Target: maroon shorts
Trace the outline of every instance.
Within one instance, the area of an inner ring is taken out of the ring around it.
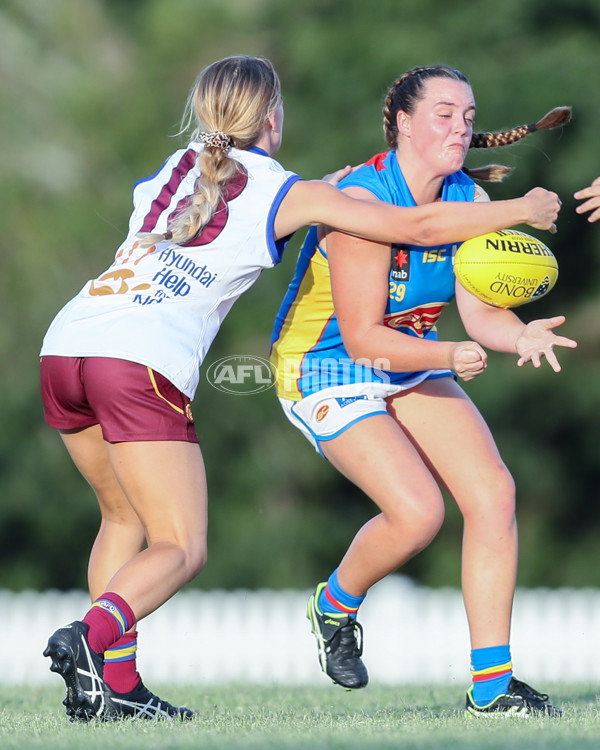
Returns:
[[[62,430],[77,430],[97,424],[101,426],[104,438],[108,442],[156,441],[175,441],[198,442],[189,399],[164,377],[147,366],[124,360],[100,357],[80,358],[44,355],[41,359],[41,389],[45,420],[49,426]]]

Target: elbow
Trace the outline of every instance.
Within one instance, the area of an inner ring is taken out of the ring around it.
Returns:
[[[362,360],[366,358],[366,355],[362,352],[360,348],[346,346],[346,349],[351,360],[355,363],[359,360]]]
[[[360,351],[360,347],[356,346],[355,342],[346,338],[342,337],[345,349],[350,358],[354,361],[361,356]]]
[[[468,318],[467,319],[461,318],[465,331],[470,340],[480,343],[484,337],[482,335],[485,330],[482,326],[478,324],[476,319]]]
[[[379,345],[375,342],[379,340],[378,338],[379,324],[375,325],[370,325],[362,323],[359,328],[357,325],[351,326],[344,324],[340,325],[340,332],[345,349],[351,360],[360,365],[364,365],[378,358]]]
[[[371,361],[372,353],[371,349],[369,346],[367,341],[363,338],[359,339],[354,338],[350,340],[344,340],[344,345],[349,356],[354,363],[363,364],[365,360]]]
[[[430,219],[420,221],[414,229],[413,237],[408,241],[412,244],[423,247],[431,247],[442,242],[447,237],[448,233],[442,224]]]

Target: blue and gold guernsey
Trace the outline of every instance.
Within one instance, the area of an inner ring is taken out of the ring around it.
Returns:
[[[295,274],[277,316],[272,338],[271,361],[277,371],[277,394],[281,398],[297,401],[325,388],[358,383],[376,382],[399,384],[415,379],[415,372],[391,372],[384,369],[384,362],[361,363],[350,358],[342,341],[331,295],[329,267],[326,256],[318,241],[317,228],[311,227],[299,255]],[[453,245],[445,245],[426,248],[396,244],[391,246],[388,300],[383,323],[405,335],[437,340],[436,324],[444,308],[454,298]],[[338,187],[359,186],[368,190],[380,200],[399,206],[416,206],[393,151],[375,156],[339,183]],[[473,201],[475,192],[474,181],[461,171],[444,179],[441,201]],[[360,300],[360,288],[355,294]]]

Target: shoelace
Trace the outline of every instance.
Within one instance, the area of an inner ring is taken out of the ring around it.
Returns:
[[[363,630],[361,625],[356,621],[352,621],[343,626],[335,635],[339,638],[337,648],[350,655],[360,657],[363,651]]]
[[[544,703],[549,700],[549,695],[539,692],[527,684],[519,680],[512,678],[509,689],[513,692],[526,700],[532,700]]]

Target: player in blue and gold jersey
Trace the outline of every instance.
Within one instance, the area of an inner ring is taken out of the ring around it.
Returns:
[[[512,676],[509,638],[517,559],[514,483],[481,416],[457,381],[473,379],[486,371],[486,348],[518,354],[518,365],[530,362],[538,368],[544,356],[555,371],[561,370],[552,348],[577,345],[552,331],[565,320],[562,316],[523,324],[512,311],[487,306],[455,283],[452,245],[432,242],[430,247],[372,242],[313,227],[306,237],[294,277],[277,317],[272,344],[272,361],[277,369],[277,392],[286,415],[328,461],[370,497],[381,511],[359,530],[337,569],[309,600],[308,614],[317,643],[321,667],[335,682],[347,688],[365,687],[369,678],[362,660],[362,629],[355,616],[369,588],[430,543],[444,520],[443,487],[453,497],[464,517],[462,583],[471,637],[472,684],[467,694],[466,711],[477,716],[500,713],[559,716],[560,712],[540,693]],[[384,107],[384,130],[389,149],[349,174],[338,186],[351,196],[405,207],[437,202],[456,205],[488,198],[462,167],[471,145],[505,145],[535,129],[524,126],[502,134],[472,134],[475,105],[470,85],[461,72],[442,66],[413,69],[394,82]],[[443,310],[455,296],[470,341],[439,341],[435,326]]]
[[[327,387],[339,386],[349,393],[363,393],[364,382],[403,384],[414,383],[415,378],[422,379],[422,373],[399,371],[386,371],[384,363],[375,363],[375,367],[361,365],[350,358],[345,350],[332,299],[328,261],[323,246],[319,241],[317,227],[312,227],[302,248],[296,272],[278,315],[273,338],[273,363],[280,374],[277,383],[278,395],[284,399],[298,401]],[[455,246],[447,244],[425,249],[417,246],[393,244],[390,251],[389,294],[383,319],[386,326],[419,338],[437,340],[436,323],[444,307],[453,299],[455,282],[452,259]],[[401,206],[415,205],[393,150],[374,157],[343,180],[338,187],[360,186],[382,201]],[[443,181],[442,200],[456,202],[473,201],[476,189],[474,182],[463,172],[456,172]],[[356,290],[357,303],[363,291],[360,286]]]

